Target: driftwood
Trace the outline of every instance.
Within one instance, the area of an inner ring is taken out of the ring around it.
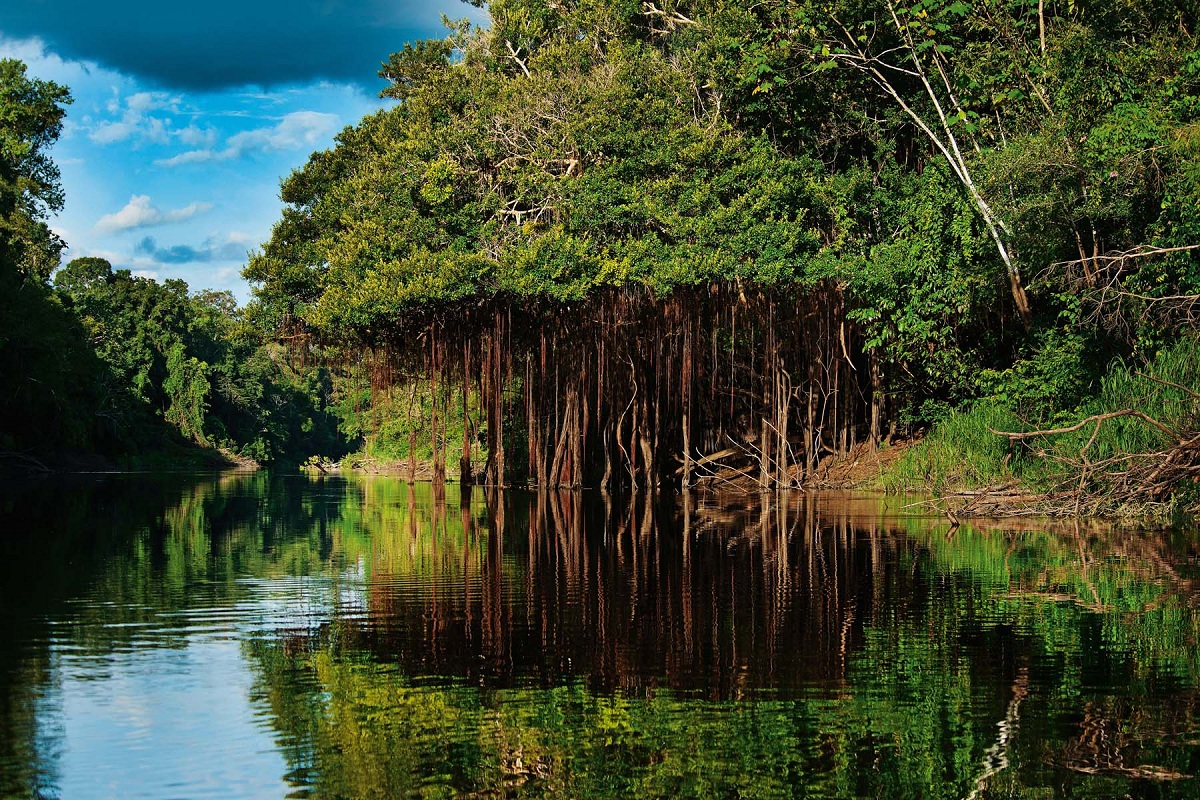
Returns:
[[[1014,442],[1026,442],[1081,431],[1093,424],[1091,436],[1076,454],[1053,453],[1044,448],[1037,448],[1038,456],[1059,461],[1063,469],[1063,477],[1059,485],[1040,501],[1046,512],[1059,515],[1066,511],[1075,516],[1096,514],[1119,505],[1140,505],[1151,506],[1167,502],[1183,484],[1200,479],[1200,431],[1190,429],[1182,432],[1174,430],[1146,413],[1135,409],[1123,409],[1088,417],[1073,425],[1058,428],[1021,432],[991,431]],[[1094,461],[1088,456],[1104,423],[1124,416],[1139,419],[1162,433],[1169,444],[1157,451],[1119,454]],[[1168,382],[1152,379],[1196,396],[1194,391]]]
[[[745,456],[744,451],[740,448],[727,448],[727,449],[691,460],[690,463],[693,469],[702,467],[706,465],[721,461],[732,456]],[[675,471],[675,475],[682,475],[685,469],[682,466]]]
[[[1172,438],[1176,436],[1174,432],[1161,423],[1142,412],[1131,409],[1126,409],[1119,411],[1096,415],[1087,418],[1072,426],[1046,430],[1039,430],[1028,432],[1003,432],[988,428],[994,434],[1016,441],[1075,432],[1080,430],[1091,423],[1096,423],[1098,428],[1100,424],[1108,420],[1128,416],[1133,416],[1141,419],[1156,427]]]

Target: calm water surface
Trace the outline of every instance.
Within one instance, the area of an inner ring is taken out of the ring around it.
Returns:
[[[259,473],[206,479],[132,476],[9,484],[0,496],[0,798],[710,797],[899,798],[1200,798],[1200,545],[1195,534],[1005,521],[958,528],[881,498],[810,495],[620,503],[578,494],[467,496],[386,478],[304,478]]]

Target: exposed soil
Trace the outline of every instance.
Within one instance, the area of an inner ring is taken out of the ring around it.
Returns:
[[[814,474],[804,479],[800,465],[793,465],[789,471],[794,485],[812,489],[855,489],[878,488],[881,477],[917,440],[898,440],[890,444],[873,446],[869,443],[860,443],[846,453],[827,455],[819,462]],[[761,492],[761,485],[758,479],[759,467],[746,451],[735,452],[731,450],[721,454],[721,467],[709,471],[703,463],[695,469],[693,487],[738,492]]]
[[[920,440],[897,440],[887,445],[873,446],[869,443],[861,443],[846,453],[827,457],[819,463],[814,476],[808,483],[818,488],[838,488],[845,489],[873,487],[877,485],[882,475],[913,446]]]

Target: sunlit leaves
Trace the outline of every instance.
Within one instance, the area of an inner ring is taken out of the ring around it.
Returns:
[[[587,17],[534,12],[517,3],[498,10],[501,25],[535,34],[540,43],[514,55],[517,39],[481,35],[466,63],[449,68],[436,89],[413,86],[404,106],[366,120],[361,128],[343,134],[339,149],[316,156],[285,185],[285,197],[294,205],[246,274],[260,282],[263,302],[285,305],[288,284],[299,289],[293,309],[327,331],[402,324],[406,314],[497,295],[564,301],[584,299],[595,287],[639,283],[665,294],[677,286],[741,276],[769,282],[797,279],[802,255],[812,249],[814,236],[804,229],[803,171],[816,165],[779,156],[764,139],[737,133],[697,102],[692,77],[658,51],[628,40],[609,39],[604,53],[560,33]],[[470,64],[487,53],[501,62],[518,58],[527,70],[475,71]],[[447,103],[441,88],[448,82],[462,86],[469,103]],[[761,87],[776,81],[764,59],[753,84]],[[599,15],[605,26],[633,25],[626,17]]]

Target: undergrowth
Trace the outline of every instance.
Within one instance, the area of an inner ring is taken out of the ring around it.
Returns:
[[[882,482],[889,491],[923,490],[941,494],[1013,483],[1030,492],[1078,491],[1091,498],[1092,506],[1117,511],[1139,488],[1130,477],[1139,466],[1196,435],[1200,425],[1200,339],[1190,334],[1162,351],[1146,366],[1116,362],[1102,379],[1096,393],[1069,412],[1056,414],[1053,425],[1038,428],[1021,419],[1007,402],[994,398],[977,401],[970,407],[950,414],[922,441],[896,462]],[[1024,432],[1069,427],[1089,418],[1127,410],[1139,411],[1173,432],[1173,436],[1137,415],[1093,421],[1072,431],[1012,442],[992,431]],[[1179,474],[1169,504],[1179,506],[1200,505],[1200,491],[1194,475],[1179,469],[1177,458],[1172,466]]]
[[[994,434],[991,430],[1010,430],[1019,424],[1015,414],[1006,407],[988,402],[981,402],[966,410],[954,411],[935,426],[928,436],[897,460],[883,477],[884,489],[895,492],[927,490],[939,493],[959,489],[973,489],[1013,481],[1012,449],[1006,440]]]

